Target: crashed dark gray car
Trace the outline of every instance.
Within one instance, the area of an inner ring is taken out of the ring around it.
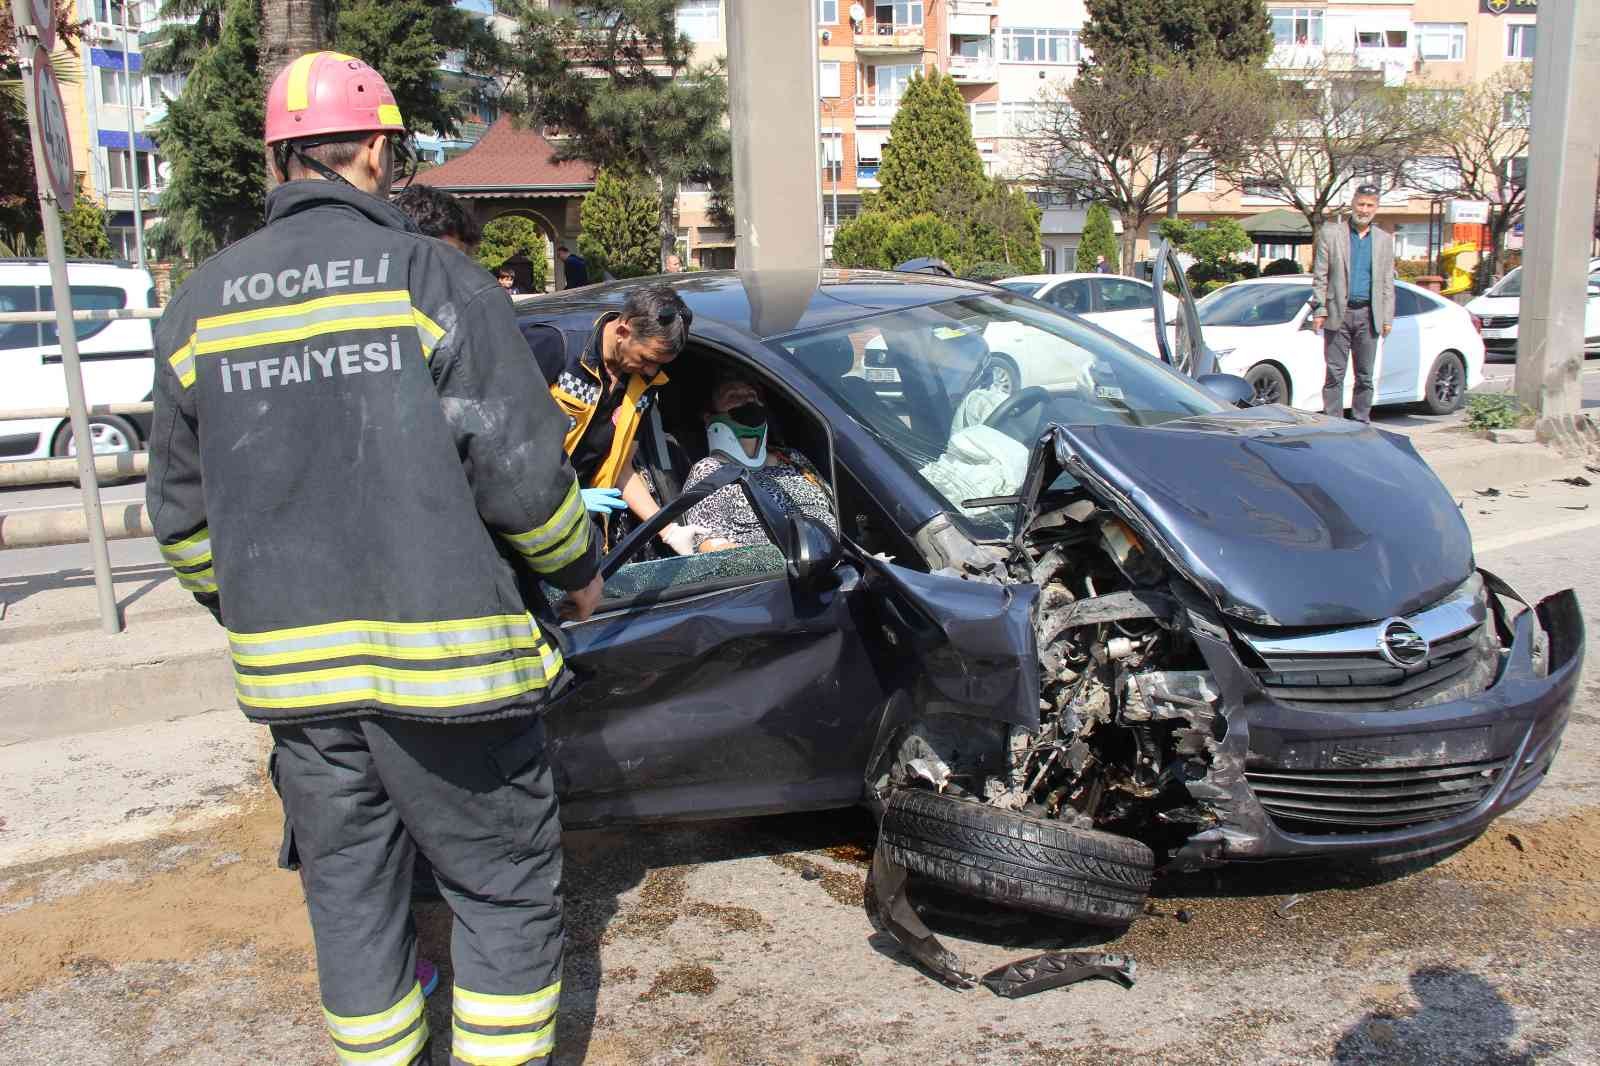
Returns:
[[[1238,380],[1210,377],[1191,301],[1180,303],[1167,366],[1088,324],[997,289],[924,275],[830,271],[680,274],[667,281],[694,310],[692,340],[647,418],[640,455],[667,507],[608,557],[606,599],[592,620],[563,630],[579,683],[548,720],[567,826],[789,812],[866,803],[882,818],[881,869],[913,874],[991,902],[1112,926],[1138,914],[1154,871],[1288,857],[1425,855],[1469,840],[1535,789],[1555,757],[1582,664],[1584,629],[1571,590],[1531,603],[1475,563],[1469,532],[1451,496],[1401,435],[1274,406],[1241,408]],[[682,492],[687,468],[706,452],[701,406],[716,367],[737,364],[762,383],[784,446],[804,452],[832,484],[842,537],[805,518],[787,517],[749,488],[774,545],[659,560],[643,555],[654,530],[733,475]],[[620,305],[630,282],[521,302],[524,329],[588,330],[597,312]],[[878,907],[892,906],[900,885],[878,884]]]

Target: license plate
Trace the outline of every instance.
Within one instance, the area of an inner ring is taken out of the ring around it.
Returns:
[[[1501,329],[1486,329],[1482,331],[1482,336],[1486,338],[1497,339],[1512,337],[1516,334],[1513,330]]]
[[[864,369],[865,380],[869,382],[888,383],[899,383],[900,377],[898,370],[894,368],[869,368]]]

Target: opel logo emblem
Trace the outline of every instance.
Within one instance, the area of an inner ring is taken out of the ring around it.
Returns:
[[[1430,649],[1428,641],[1403,619],[1393,617],[1381,625],[1378,643],[1378,651],[1385,660],[1398,667],[1407,668],[1422,664],[1428,657]]]

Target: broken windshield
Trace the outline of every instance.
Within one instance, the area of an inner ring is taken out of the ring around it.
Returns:
[[[1191,381],[1106,334],[1019,298],[978,294],[963,299],[883,314],[780,341],[836,400],[880,439],[895,458],[926,482],[982,536],[1008,536],[1018,508],[1010,505],[970,506],[969,501],[1017,494],[1022,486],[1032,448],[1048,425],[1120,424],[1149,427],[1176,418],[1222,410],[1221,404]]]

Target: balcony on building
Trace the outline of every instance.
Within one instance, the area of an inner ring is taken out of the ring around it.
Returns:
[[[866,9],[868,17],[855,26],[854,45],[859,53],[870,55],[885,55],[895,53],[920,52],[926,47],[923,21],[924,7],[922,0],[892,0],[892,2],[882,2]]]
[[[999,12],[997,0],[948,0],[948,30],[952,36],[988,37],[992,35],[995,17]]]
[[[892,121],[899,107],[899,96],[886,96],[882,97],[869,93],[856,97],[854,112],[855,123],[858,127],[871,126],[888,126]]]
[[[952,35],[948,74],[959,84],[989,84],[998,81],[998,68],[995,60],[992,38],[986,37],[981,39],[961,38]]]

